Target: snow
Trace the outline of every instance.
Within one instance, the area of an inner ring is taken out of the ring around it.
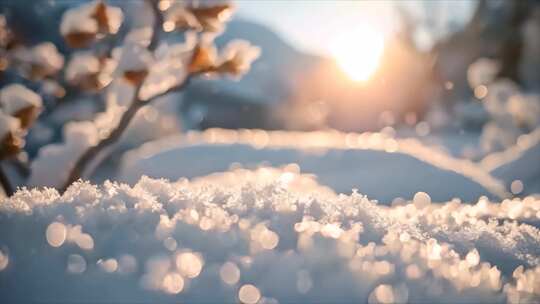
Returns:
[[[531,303],[540,301],[540,257],[540,200],[532,196],[501,201],[491,201],[484,197],[470,205],[455,200],[442,203],[429,202],[427,194],[417,194],[412,202],[404,200],[390,207],[378,204],[362,194],[338,195],[309,175],[301,174],[294,165],[282,168],[236,169],[200,178],[172,183],[162,179],[141,178],[134,186],[108,182],[98,186],[83,182],[75,183],[62,195],[50,188],[18,191],[13,197],[0,201],[0,292],[8,302],[48,301],[53,302],[73,302],[82,299],[93,302],[226,302],[265,303],[303,302],[436,303],[445,302]]]
[[[111,156],[96,170],[90,181],[77,181],[65,193],[58,193],[79,156],[111,133],[132,101],[147,100],[184,82],[188,74],[208,71],[235,77],[245,74],[262,50],[247,41],[263,46],[266,56],[240,84],[200,77],[189,90],[210,92],[209,98],[237,95],[253,102],[281,102],[292,94],[297,72],[326,61],[299,53],[259,27],[240,41],[234,30],[214,41],[228,19],[231,7],[221,1],[178,3],[159,1],[158,8],[165,12],[164,32],[185,28],[214,33],[185,32],[184,43],[162,42],[148,51],[152,30],[152,12],[143,1],[135,5],[145,13],[132,16],[122,44],[112,51],[112,58],[99,58],[91,52],[73,52],[64,74],[67,83],[82,89],[105,87],[103,104],[81,98],[59,106],[51,116],[42,118],[28,135],[30,157],[34,157],[33,146],[41,148],[32,162],[28,185],[9,198],[0,198],[0,298],[7,303],[41,302],[66,303],[85,301],[94,303],[131,302],[169,303],[173,302],[280,303],[300,302],[421,303],[540,303],[540,123],[540,97],[525,83],[523,88],[508,79],[494,80],[501,64],[485,57],[472,64],[466,74],[475,98],[452,109],[458,117],[450,117],[442,103],[420,122],[414,114],[405,116],[410,129],[394,130],[399,123],[390,111],[380,117],[386,127],[380,132],[348,133],[331,130],[308,132],[210,129],[154,140],[124,155],[124,151],[161,136],[179,133],[179,94],[166,95],[141,108],[120,140],[103,151]],[[86,47],[95,40],[118,32],[125,15],[120,9],[95,0],[63,14],[60,29],[70,47]],[[42,109],[42,97],[16,83],[0,90],[0,137],[5,143],[21,138],[20,121],[12,117],[29,107]],[[56,73],[63,68],[64,58],[52,43],[43,43],[31,48],[18,47],[12,56],[26,78],[57,83]],[[307,108],[298,107],[298,113],[311,112],[315,126],[326,122],[328,106],[322,101]],[[480,139],[474,134],[441,135],[438,131],[468,125],[483,129]],[[47,140],[56,140],[55,127],[62,128],[63,142],[43,146]],[[532,38],[524,46],[524,54],[534,54],[537,49]],[[526,24],[523,35],[533,37],[539,31]],[[236,21],[237,32],[252,26]],[[432,145],[437,141],[445,143],[450,152]]]
[[[42,106],[42,100],[41,96],[32,91],[28,89],[24,86],[19,84],[11,84],[4,87],[0,90],[0,107],[5,114],[11,115],[15,115],[20,111],[29,108],[35,108],[40,109]]]
[[[477,164],[467,160],[455,158],[444,152],[424,145],[416,139],[397,139],[381,133],[343,133],[335,131],[303,132],[210,129],[203,132],[189,132],[184,136],[164,139],[146,144],[139,149],[126,153],[117,179],[134,184],[143,174],[158,178],[162,177],[174,180],[183,177],[191,178],[227,170],[231,166],[241,166],[252,168],[262,164],[278,166],[296,163],[303,172],[314,174],[319,182],[330,187],[336,192],[348,193],[355,188],[375,199],[388,204],[398,197],[411,198],[416,192],[423,191],[429,194],[434,201],[445,201],[456,197],[466,201],[472,201],[483,195],[491,197],[508,197],[508,190],[502,181],[495,178]]]

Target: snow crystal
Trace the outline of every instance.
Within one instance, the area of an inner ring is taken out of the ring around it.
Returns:
[[[430,200],[423,194],[391,207],[381,205],[356,192],[350,195],[338,195],[293,169],[260,168],[256,170],[237,169],[192,180],[181,180],[175,183],[144,177],[133,186],[109,182],[97,186],[84,182],[74,183],[62,196],[54,189],[23,189],[0,202],[0,293],[7,302],[26,302],[46,299],[55,302],[70,302],[85,297],[93,302],[132,301],[155,302],[343,302],[383,303],[452,302],[539,302],[540,292],[537,282],[540,278],[540,230],[540,200],[533,196],[497,202],[482,198],[473,206],[456,201],[426,203]]]

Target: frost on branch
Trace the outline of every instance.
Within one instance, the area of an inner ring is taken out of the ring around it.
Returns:
[[[22,74],[26,77],[33,80],[40,80],[47,77],[55,75],[59,71],[61,70],[64,64],[64,59],[63,55],[59,53],[55,45],[50,42],[44,42],[30,48],[21,47],[14,52],[14,60],[19,64],[19,68]]]
[[[213,42],[213,35],[203,35],[203,36],[194,47],[191,53],[187,68],[189,73],[198,73],[212,71],[216,69],[217,58],[217,50]]]
[[[232,15],[233,11],[233,7],[231,3],[225,2],[219,3],[203,2],[194,4],[193,2],[189,4],[178,2],[166,11],[164,26],[165,30],[171,29],[184,30],[193,30],[211,32],[222,32],[224,23],[228,21]]]
[[[217,50],[213,44],[213,36],[203,36],[194,48],[188,66],[188,71],[192,73],[227,74],[237,78],[248,72],[252,63],[260,54],[260,48],[252,45],[247,41],[243,40],[235,40],[227,44],[218,56]]]
[[[243,75],[249,71],[251,65],[260,55],[261,51],[259,47],[251,45],[248,41],[242,40],[234,40],[226,45],[220,56],[221,61],[218,67],[218,71],[224,73],[229,74],[234,77],[238,77]]]
[[[70,9],[63,14],[60,27],[60,32],[70,47],[75,48],[83,48],[88,46],[102,35],[114,34],[118,32],[123,20],[123,14],[120,8],[107,5],[102,1],[94,1],[84,5]]]
[[[252,62],[260,56],[260,49],[246,41],[240,40],[236,40],[229,43],[219,55],[213,41],[215,35],[206,33],[198,37],[193,32],[187,32],[185,43],[167,44],[161,44],[154,53],[154,61],[147,77],[141,89],[139,96],[142,100],[146,100],[173,87],[182,84],[188,75],[204,74],[213,75],[230,75],[234,77],[239,77],[248,72]]]
[[[140,100],[146,100],[156,95],[164,92],[173,87],[180,85],[185,81],[188,74],[187,63],[195,42],[195,38],[191,35],[187,35],[186,42],[182,43],[170,44],[164,43],[159,46],[154,53],[155,61],[151,68],[147,77],[144,82],[139,94]]]
[[[3,111],[0,107],[0,160],[14,155],[18,153],[24,144],[24,143],[21,137],[20,121],[17,119],[3,112]]]
[[[79,87],[84,90],[98,90],[108,85],[112,80],[112,74],[115,68],[115,61],[109,58],[99,57],[90,52],[78,52],[73,54],[66,68],[65,75],[66,81],[71,85]]]
[[[117,58],[118,63],[115,74],[121,77],[128,82],[135,86],[141,84],[149,73],[150,67],[154,60],[152,54],[147,49],[147,48],[137,43],[128,43],[120,48],[113,51],[113,58]]]
[[[17,118],[20,122],[21,128],[28,129],[38,116],[42,108],[42,100],[40,96],[22,85],[18,84],[12,84],[5,87],[0,90],[0,109],[7,114]]]
[[[67,302],[82,298],[91,298],[93,302],[127,301],[164,302],[237,302],[253,303],[271,301],[290,302],[429,303],[537,303],[540,299],[540,260],[537,252],[540,242],[540,201],[533,197],[495,202],[482,198],[473,206],[457,202],[425,203],[428,197],[424,194],[391,207],[381,206],[361,194],[337,195],[308,176],[290,168],[262,168],[253,171],[240,169],[188,181],[170,182],[143,177],[134,187],[109,182],[98,186],[76,182],[62,196],[54,189],[22,190],[0,203],[0,292],[13,302],[25,302],[54,296],[54,301]],[[39,288],[43,274],[47,276],[47,289]],[[28,245],[35,249],[31,256],[27,251]],[[27,246],[19,246],[22,238]]]

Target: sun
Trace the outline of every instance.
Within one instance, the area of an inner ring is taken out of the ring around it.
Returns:
[[[381,31],[369,25],[360,25],[355,27],[352,31],[337,37],[330,46],[332,55],[342,70],[354,81],[367,81],[376,70],[384,50],[384,36]]]

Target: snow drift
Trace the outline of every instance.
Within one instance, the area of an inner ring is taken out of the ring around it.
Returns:
[[[437,204],[424,192],[416,193],[412,201],[395,201],[392,207],[379,205],[357,192],[347,195],[337,195],[330,189],[317,183],[312,176],[301,174],[295,165],[280,168],[238,169],[192,180],[181,180],[175,183],[144,177],[133,186],[109,182],[98,186],[83,182],[75,183],[62,196],[54,189],[20,190],[13,196],[0,202],[0,299],[5,303],[34,301],[53,302],[238,302],[250,303],[309,302],[429,303],[444,302],[532,303],[540,300],[540,199],[533,197],[493,202],[484,197],[472,205],[453,201]]]
[[[263,164],[278,166],[294,163],[298,164],[303,172],[314,174],[320,183],[328,186],[338,193],[348,193],[355,188],[372,198],[388,204],[397,197],[411,198],[418,191],[428,192],[435,201],[446,201],[456,197],[466,201],[473,201],[484,195],[492,198],[508,196],[505,185],[477,164],[471,161],[453,157],[447,153],[425,145],[413,138],[405,139],[394,138],[383,133],[346,133],[334,131],[300,132],[278,131],[209,129],[202,132],[192,131],[181,137],[171,137],[148,143],[126,155],[120,170],[119,180],[134,183],[143,175],[174,180],[183,177],[193,178],[202,176],[215,172],[226,171],[232,165],[253,168]]]

